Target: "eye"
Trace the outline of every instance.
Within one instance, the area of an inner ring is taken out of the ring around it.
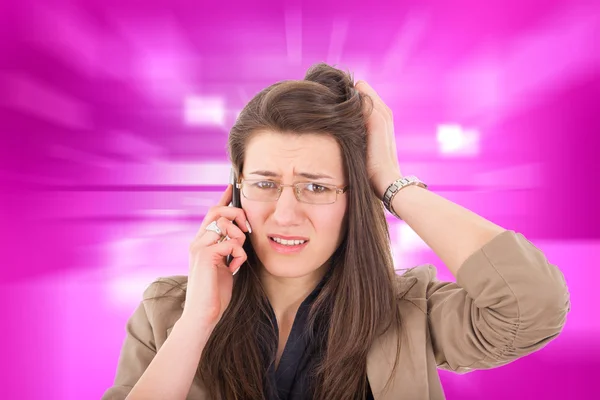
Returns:
[[[261,181],[254,183],[254,187],[255,186],[261,189],[275,189],[277,188],[277,184],[275,182],[269,181]]]
[[[331,190],[327,187],[314,183],[310,183],[306,185],[306,189],[313,193],[323,193],[329,191],[327,190]]]

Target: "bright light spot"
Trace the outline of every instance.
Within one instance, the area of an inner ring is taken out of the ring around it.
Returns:
[[[122,239],[113,241],[108,244],[108,254],[110,254],[111,259],[110,264],[110,268],[121,272],[145,266],[144,265],[144,260],[139,256],[144,254],[144,246],[147,240],[143,238],[124,238]]]
[[[225,123],[225,117],[226,111],[223,97],[218,97],[188,96],[185,100],[184,110],[185,114],[185,122],[190,125],[214,125],[223,126]]]
[[[158,275],[149,274],[142,274],[123,276],[110,280],[107,285],[107,298],[110,303],[117,308],[133,308],[142,300],[144,291],[158,278]]]
[[[445,124],[437,126],[437,140],[439,144],[439,149],[442,154],[453,155],[476,155],[479,151],[479,133],[475,130],[467,130],[456,124]]]
[[[189,76],[189,67],[185,65],[184,58],[181,53],[172,48],[167,51],[156,50],[149,51],[134,59],[135,64],[137,85],[142,92],[163,102],[180,102],[182,97],[188,92],[191,86]]]

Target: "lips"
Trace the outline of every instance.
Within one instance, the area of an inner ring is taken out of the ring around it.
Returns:
[[[271,241],[284,245],[292,246],[295,245],[299,245],[303,244],[307,242],[307,240],[294,239],[290,240],[286,240],[278,238],[270,238]]]
[[[270,238],[276,238],[286,240],[299,240],[308,241],[309,239],[308,237],[296,236],[289,236],[277,234],[268,234],[267,236]]]
[[[281,254],[292,254],[301,252],[308,244],[310,242],[306,239],[301,238],[295,239],[297,237],[290,237],[294,239],[284,239],[286,240],[306,240],[302,243],[298,244],[285,244],[279,243],[273,239],[273,237],[269,237],[268,241],[272,249]],[[274,237],[283,239],[281,236],[276,236]]]

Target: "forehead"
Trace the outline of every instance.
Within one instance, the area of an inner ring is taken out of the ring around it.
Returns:
[[[294,134],[271,132],[257,133],[252,137],[247,145],[245,157],[244,171],[257,170],[268,170],[282,174],[286,174],[292,171],[300,172],[325,173],[340,180],[343,176],[343,162],[340,147],[334,138],[328,135],[318,134]]]

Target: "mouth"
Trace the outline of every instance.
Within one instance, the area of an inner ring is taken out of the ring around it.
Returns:
[[[273,249],[279,253],[285,254],[296,253],[301,251],[308,245],[309,241],[307,238],[297,237],[290,237],[272,236],[268,236],[270,245]]]

